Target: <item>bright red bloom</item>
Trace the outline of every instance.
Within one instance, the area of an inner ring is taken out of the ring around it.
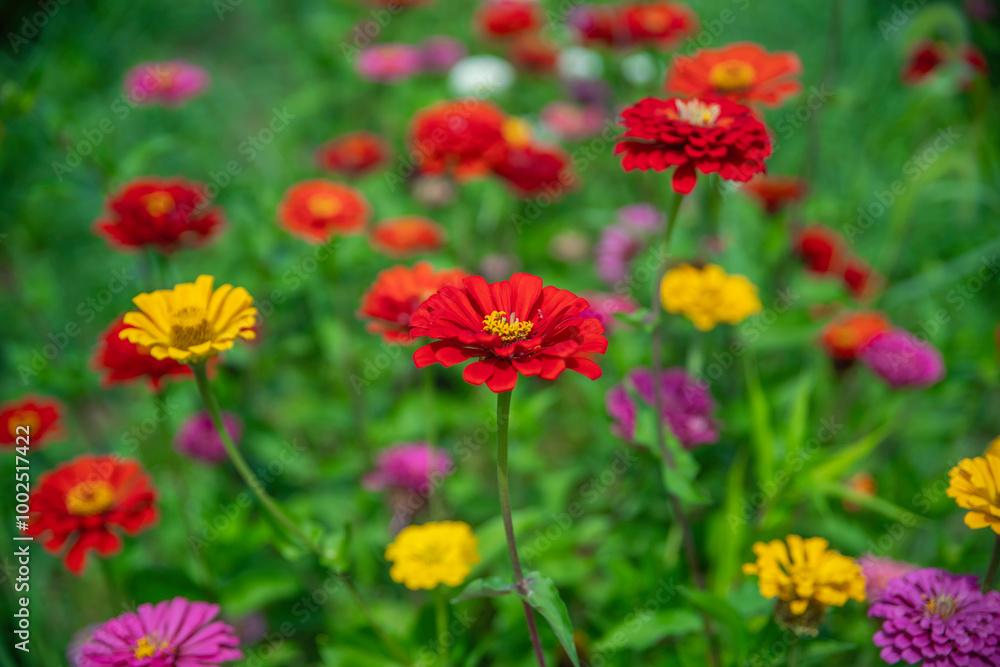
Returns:
[[[674,56],[666,78],[665,89],[668,93],[702,98],[709,97],[721,97],[743,104],[757,102],[770,106],[777,106],[787,98],[801,91],[801,84],[795,79],[802,71],[801,61],[795,53],[789,52],[770,53],[755,43],[744,42],[733,44],[717,49],[703,49],[690,56]]]
[[[881,278],[868,263],[856,257],[852,257],[848,261],[840,275],[845,285],[854,297],[858,299],[864,299],[878,290],[882,282]]]
[[[912,86],[919,85],[929,80],[938,68],[959,61],[964,70],[959,79],[959,85],[967,89],[974,78],[988,75],[989,69],[987,61],[981,51],[971,44],[960,45],[956,51],[946,43],[925,39],[913,45],[909,52],[901,74],[904,84]]]
[[[363,297],[358,316],[368,320],[367,331],[381,335],[386,342],[407,343],[411,341],[409,321],[419,305],[443,287],[449,285],[460,285],[467,274],[459,269],[436,271],[428,262],[419,262],[413,268],[398,266],[380,272],[375,281]]]
[[[539,3],[534,0],[486,0],[479,8],[474,16],[474,20],[480,32],[489,37],[506,38],[525,33],[537,31],[544,21]]]
[[[684,4],[671,2],[649,2],[619,5],[584,5],[575,9],[567,22],[580,36],[584,42],[595,43],[613,47],[650,46],[669,50],[682,39],[696,31],[698,27],[697,16]]]
[[[576,186],[576,176],[571,168],[569,156],[559,147],[531,144],[521,147],[509,147],[493,165],[493,172],[505,182],[518,197],[529,198],[545,193],[555,199]]]
[[[382,221],[375,226],[371,235],[371,243],[379,252],[394,257],[405,257],[413,254],[430,252],[440,249],[445,243],[447,236],[443,227],[435,222],[421,216],[412,215],[389,219]]]
[[[88,551],[96,551],[101,556],[108,556],[117,552],[122,546],[121,531],[132,536],[157,521],[156,493],[148,476],[137,461],[111,456],[83,455],[40,476],[29,501],[29,526],[24,534],[37,537],[45,536],[44,548],[51,553],[57,553],[69,543],[64,562],[69,571],[78,575],[84,571]]]
[[[222,228],[224,220],[220,209],[207,207],[209,199],[203,184],[186,182],[180,179],[163,179],[152,177],[133,179],[106,201],[107,216],[98,220],[94,226],[95,232],[120,249],[141,249],[152,247],[165,255],[182,248],[200,246],[215,236]]]
[[[326,243],[334,234],[345,235],[356,234],[362,231],[367,224],[371,212],[368,203],[360,192],[348,186],[321,179],[315,179],[298,183],[287,190],[278,210],[279,219],[287,231],[298,237],[314,243]]]
[[[12,449],[23,444],[24,440],[18,443],[17,438],[27,436],[29,447],[33,449],[60,438],[63,434],[61,420],[64,409],[61,403],[54,399],[29,394],[17,400],[0,404],[0,444],[3,448]],[[23,427],[27,427],[27,434]]]
[[[477,360],[465,367],[463,377],[469,383],[479,385],[485,383],[495,393],[510,391],[515,387],[519,374],[554,380],[568,367],[594,380],[602,375],[601,368],[586,355],[605,353],[608,341],[603,335],[604,329],[597,318],[580,316],[590,303],[570,292],[550,286],[543,288],[542,278],[518,272],[510,280],[489,284],[480,275],[463,279],[462,285],[445,287],[425,301],[414,314],[410,322],[412,338],[427,336],[437,340],[416,350],[412,358],[419,369],[437,362],[448,367],[473,359]]]
[[[823,275],[840,272],[846,264],[845,254],[841,237],[828,227],[818,224],[811,224],[802,229],[797,236],[796,243],[796,249],[803,261],[807,270],[814,273]]]
[[[636,169],[661,171],[676,165],[671,185],[678,194],[689,194],[695,186],[698,171],[704,174],[717,172],[722,179],[747,182],[756,174],[765,171],[764,161],[772,152],[771,141],[763,124],[745,107],[724,99],[689,100],[645,98],[622,111],[622,123],[627,130],[615,148],[615,154],[623,154],[622,165],[627,172]]]
[[[775,215],[792,203],[799,201],[804,197],[808,190],[806,182],[802,179],[790,176],[772,176],[761,174],[756,176],[744,185],[740,190],[758,202],[768,215]]]
[[[550,42],[536,34],[525,34],[508,41],[506,52],[508,60],[520,69],[530,72],[545,73],[553,71],[557,65],[559,53],[559,49]]]
[[[890,328],[890,323],[884,316],[876,312],[857,312],[842,315],[834,319],[823,329],[820,339],[823,346],[833,359],[839,361],[848,361],[856,359],[860,350],[878,334]]]
[[[328,171],[350,177],[360,177],[376,171],[385,165],[390,155],[390,150],[387,144],[379,135],[365,131],[357,131],[340,136],[322,145],[316,152],[316,160],[320,167]]]
[[[144,377],[153,391],[159,391],[165,378],[193,376],[191,368],[172,359],[157,360],[151,356],[144,347],[118,337],[120,332],[129,327],[124,324],[123,316],[119,316],[103,333],[91,361],[91,367],[96,371],[103,374],[101,384],[105,387],[128,383]]]
[[[506,119],[505,114],[490,102],[474,99],[440,102],[418,112],[413,118],[410,133],[410,144],[423,173],[449,173],[459,180],[465,180],[487,174],[492,163],[504,149],[503,127]]]

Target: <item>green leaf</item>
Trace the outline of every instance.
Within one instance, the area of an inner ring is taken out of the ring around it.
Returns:
[[[528,591],[526,595],[518,594],[543,616],[548,622],[566,653],[575,667],[580,667],[580,663],[575,646],[572,626],[567,609],[559,594],[553,581],[533,570],[526,575],[525,582]]]
[[[719,624],[719,628],[723,634],[722,646],[734,652],[736,664],[743,664],[748,647],[748,639],[745,625],[743,620],[737,612],[722,598],[707,592],[679,586],[680,593],[691,603],[708,614]]]
[[[300,589],[300,584],[296,577],[287,568],[277,567],[273,563],[257,566],[243,571],[232,579],[220,592],[220,601],[227,610],[236,615],[240,615],[259,610],[272,602],[292,596]]]
[[[453,604],[471,599],[485,597],[500,597],[515,592],[515,585],[500,577],[490,577],[471,581],[460,594],[453,598],[450,602]]]
[[[774,436],[770,418],[770,407],[766,396],[762,388],[755,359],[752,353],[748,353],[745,357],[744,367],[751,419],[751,440],[753,445],[755,457],[756,477],[759,484],[764,485],[770,483],[774,474]]]
[[[351,525],[348,521],[341,529],[324,535],[320,538],[319,543],[322,553],[319,563],[337,573],[342,573],[348,569],[350,562],[350,549],[352,534]]]
[[[594,654],[602,654],[608,651],[627,649],[643,652],[668,637],[677,637],[696,632],[702,631],[704,625],[701,615],[694,611],[686,609],[669,609],[658,613],[644,612],[627,621],[619,623],[606,632],[600,641],[594,645]]]
[[[851,469],[854,464],[861,460],[874,450],[889,434],[893,427],[893,421],[890,417],[881,427],[857,440],[832,452],[824,452],[821,463],[811,467],[809,473],[801,478],[806,486],[812,486],[825,483],[830,483],[840,479]]]

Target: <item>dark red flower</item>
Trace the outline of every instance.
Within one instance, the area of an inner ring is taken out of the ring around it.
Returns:
[[[796,240],[796,249],[803,261],[807,270],[814,273],[824,275],[832,273],[839,273],[844,267],[846,262],[842,239],[837,233],[825,226],[818,224],[814,224],[804,227],[798,234]]]
[[[207,207],[209,199],[204,186],[199,183],[189,183],[180,179],[165,179],[146,177],[132,180],[106,201],[108,215],[95,223],[95,231],[118,249],[140,249],[151,247],[167,255],[181,248],[199,246],[210,240],[223,227],[223,217],[220,209]]]
[[[768,215],[775,215],[790,204],[801,200],[807,192],[808,188],[806,182],[802,179],[790,176],[774,176],[761,174],[756,176],[744,185],[740,190],[758,202]]]
[[[474,19],[479,31],[487,37],[506,38],[525,33],[537,31],[544,21],[539,3],[535,0],[486,0],[479,8],[476,13]]]
[[[520,69],[530,72],[545,73],[553,71],[557,65],[559,53],[559,49],[550,42],[536,34],[531,33],[518,36],[508,42],[506,51],[508,60]]]
[[[946,60],[947,54],[943,45],[931,40],[922,40],[914,45],[910,50],[902,74],[903,82],[908,85],[916,85],[923,82],[932,72]]]
[[[881,278],[868,263],[855,256],[848,260],[841,273],[841,277],[845,285],[854,297],[858,299],[865,299],[878,290],[882,282]]]
[[[593,43],[614,47],[624,47],[648,46],[669,50],[682,39],[696,31],[698,27],[697,17],[685,4],[670,2],[646,2],[617,5],[580,5],[569,15],[568,23],[578,34],[584,42]]]
[[[771,141],[763,124],[745,107],[724,99],[689,100],[645,98],[622,111],[622,122],[627,130],[615,148],[615,154],[623,154],[622,165],[627,172],[635,169],[663,171],[675,165],[672,186],[676,193],[689,194],[695,186],[698,171],[704,174],[717,172],[722,179],[747,182],[756,174],[765,171],[764,161],[772,152]]]
[[[529,198],[545,193],[554,199],[575,187],[577,179],[571,167],[569,156],[558,147],[550,147],[537,144],[531,144],[521,147],[508,147],[492,166],[493,172],[505,182],[519,197]]]
[[[81,574],[85,568],[88,551],[96,551],[101,556],[108,556],[117,552],[122,546],[121,532],[134,535],[157,520],[156,493],[148,476],[137,461],[111,456],[83,455],[40,476],[29,501],[29,528],[23,532],[28,536],[45,537],[44,548],[51,553],[57,553],[69,544],[63,561],[72,574]]]
[[[17,400],[0,404],[0,447],[11,449],[24,444],[25,440],[18,442],[17,438],[27,436],[27,441],[30,449],[34,449],[62,437],[63,433],[61,420],[64,409],[61,403],[54,399],[29,394]]]
[[[474,99],[465,100],[440,102],[418,112],[413,118],[410,133],[410,146],[416,162],[423,173],[449,173],[460,181],[486,175],[492,163],[504,149],[503,127],[507,116],[491,102]]]
[[[350,177],[357,177],[367,175],[383,167],[389,158],[390,150],[387,144],[379,135],[365,131],[357,131],[340,136],[322,145],[316,152],[316,160],[320,167],[328,171]]]
[[[428,262],[419,262],[414,267],[396,266],[379,273],[375,281],[363,297],[358,316],[368,321],[366,330],[381,335],[386,342],[407,343],[411,341],[409,323],[415,310],[433,294],[446,285],[460,285],[467,274],[459,269],[436,271]]]
[[[463,377],[469,383],[479,385],[485,383],[495,393],[510,391],[515,387],[519,374],[553,381],[566,369],[574,370],[592,379],[601,377],[601,368],[586,355],[605,353],[607,345],[603,327],[597,318],[580,316],[590,306],[587,301],[568,291],[549,286],[543,288],[542,278],[518,272],[508,280],[490,284],[480,276],[465,278],[461,285],[444,287],[425,301],[414,314],[410,322],[412,338],[427,337],[437,340],[416,350],[412,358],[419,369],[438,362],[448,367],[474,359],[464,370]]]
[[[173,359],[158,360],[152,357],[145,348],[119,337],[120,332],[129,327],[125,324],[121,315],[103,333],[91,361],[92,368],[102,374],[101,384],[106,387],[128,383],[144,377],[153,391],[159,391],[165,378],[194,376],[190,367]]]
[[[371,211],[368,203],[360,192],[349,186],[321,179],[314,179],[295,184],[287,190],[278,210],[278,217],[283,227],[293,235],[313,243],[326,243],[333,235],[348,235],[360,233],[367,224]]]

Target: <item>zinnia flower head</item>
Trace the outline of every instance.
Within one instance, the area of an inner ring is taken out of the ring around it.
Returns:
[[[207,206],[209,199],[204,186],[199,183],[190,183],[180,179],[164,179],[153,177],[143,177],[128,182],[116,193],[109,196],[106,202],[107,214],[95,222],[94,231],[117,249],[136,250],[152,248],[166,255],[184,248],[199,247],[209,241],[222,229],[224,222],[220,209]]]
[[[416,494],[427,495],[437,479],[442,479],[454,472],[454,465],[451,457],[446,450],[434,447],[425,442],[398,444],[379,453],[376,464],[377,470],[364,476],[362,483],[368,490],[379,491],[389,488],[401,489]]]
[[[789,535],[783,540],[773,540],[769,543],[759,542],[753,546],[756,562],[743,564],[743,574],[757,575],[761,595],[767,598],[778,598],[779,602],[776,608],[776,618],[781,625],[800,634],[815,635],[828,606],[844,606],[850,598],[859,601],[866,600],[865,581],[860,566],[852,559],[828,548],[828,540],[819,537],[803,538],[797,535]]]
[[[799,201],[807,194],[808,186],[804,180],[797,177],[774,175],[759,174],[741,187],[741,192],[753,199],[763,208],[768,215],[776,215],[789,205]]]
[[[606,227],[602,230],[601,237],[595,247],[595,263],[598,276],[609,285],[617,287],[627,276],[630,264],[646,245],[650,237],[662,227],[664,219],[661,213],[651,204],[639,203],[620,208],[617,215],[617,224]]]
[[[866,345],[878,334],[889,329],[891,325],[882,314],[875,312],[854,312],[840,315],[827,324],[821,333],[820,342],[829,355],[836,361],[851,361],[857,358],[862,348]]]
[[[918,570],[890,581],[882,593],[881,599],[869,609],[869,617],[883,619],[882,628],[872,636],[874,645],[881,648],[880,656],[888,665],[902,661],[911,664],[921,663],[922,667],[989,667],[1000,664],[1000,593],[991,591],[984,595],[979,589],[977,576],[956,575],[940,569],[928,568]]]
[[[416,254],[432,252],[442,248],[447,238],[447,234],[442,226],[425,217],[413,215],[383,220],[374,226],[369,240],[377,250],[391,257],[402,258]]]
[[[130,99],[138,104],[158,104],[173,106],[181,104],[201,93],[209,85],[209,75],[205,69],[182,60],[143,63],[130,69],[125,76],[124,88]]]
[[[759,103],[771,106],[778,106],[787,98],[800,92],[802,87],[797,78],[802,72],[801,60],[794,52],[769,53],[760,45],[748,42],[730,44],[718,49],[702,49],[689,56],[678,55],[673,58],[666,78],[665,89],[667,93],[701,98],[708,97],[722,97],[741,104]]]
[[[506,39],[527,32],[533,32],[538,30],[544,22],[544,18],[540,4],[535,0],[485,0],[479,7],[474,16],[474,21],[480,32],[487,37]]]
[[[708,385],[692,377],[682,368],[668,368],[660,372],[661,394],[661,418],[676,439],[687,449],[717,442],[719,438],[718,426],[714,416],[715,404]],[[627,388],[632,387],[646,405],[653,407],[656,402],[653,374],[649,368],[637,368],[632,371],[624,382],[612,388],[605,399],[609,414],[616,422],[612,427],[612,432],[631,443],[635,432],[638,407]]]
[[[707,265],[701,268],[686,264],[670,269],[664,276],[660,289],[662,304],[667,313],[681,313],[700,330],[709,331],[720,323],[737,324],[762,308],[755,286],[744,276],[727,274],[722,268],[715,265]]]
[[[449,36],[440,35],[428,38],[421,44],[422,66],[425,71],[444,73],[449,71],[455,64],[467,56],[468,51],[463,43]]]
[[[535,33],[526,33],[508,40],[505,45],[505,52],[508,60],[521,70],[536,73],[548,73],[556,69],[560,53],[559,48],[547,39]]]
[[[663,99],[645,98],[622,111],[621,120],[626,130],[615,147],[615,154],[621,154],[624,171],[636,169],[662,171],[675,166],[671,184],[676,193],[687,194],[693,190],[699,170],[702,174],[718,173],[721,179],[745,182],[765,170],[764,161],[772,152],[771,140],[764,125],[745,107],[722,98]]]
[[[516,80],[516,70],[506,59],[491,54],[477,54],[462,59],[450,70],[447,79],[449,89],[456,97],[485,99],[509,89]]]
[[[378,135],[368,131],[357,131],[340,136],[320,146],[316,153],[316,160],[320,167],[328,171],[350,177],[359,177],[375,172],[384,166],[390,157],[390,150],[384,139]]]
[[[595,292],[588,292],[583,295],[591,305],[581,313],[581,317],[593,317],[598,319],[609,333],[618,323],[615,313],[633,313],[640,307],[631,297],[624,295]]]
[[[405,44],[396,43],[373,44],[361,50],[357,57],[355,65],[358,72],[361,76],[372,81],[384,83],[392,83],[404,80],[420,72],[423,66],[423,54],[420,48]]]
[[[128,612],[108,621],[98,628],[80,650],[80,667],[161,667],[184,666],[212,667],[243,658],[238,640],[231,626],[216,619],[220,610],[219,606],[203,602],[193,602],[181,597],[155,604],[140,604],[134,612]]]
[[[965,524],[970,528],[975,529],[988,527],[1000,536],[1000,497],[997,490],[1000,486],[1000,457],[988,452],[983,457],[964,459],[949,471],[949,486],[946,492],[947,496],[954,499],[959,507],[969,510],[964,517]]]
[[[150,478],[137,461],[115,457],[84,455],[41,475],[29,499],[29,520],[26,535],[44,538],[43,547],[52,554],[69,545],[63,560],[70,573],[79,574],[85,569],[88,552],[95,551],[101,556],[110,556],[118,551],[122,546],[121,532],[133,535],[156,522],[158,516],[155,491]]]
[[[154,359],[173,359],[186,363],[197,363],[232,347],[236,338],[253,339],[257,310],[252,305],[253,299],[245,289],[227,284],[213,289],[214,277],[201,274],[194,283],[182,283],[169,290],[158,290],[133,297],[133,302],[139,309],[124,315],[124,323],[130,327],[119,332],[121,338],[148,348]]]
[[[590,306],[587,301],[568,291],[549,286],[543,288],[542,278],[518,272],[508,280],[490,284],[480,276],[465,277],[460,286],[446,286],[426,300],[413,315],[410,324],[412,338],[428,336],[436,341],[417,349],[412,357],[418,369],[438,362],[447,367],[475,359],[464,368],[463,379],[478,386],[485,383],[495,393],[510,391],[515,387],[519,375],[538,376],[546,380],[555,380],[567,368],[593,379],[601,377],[601,369],[588,355],[603,354],[607,347],[604,329],[597,318],[585,318],[580,314]]]
[[[541,121],[546,129],[560,139],[571,141],[579,141],[600,133],[607,119],[607,112],[602,108],[595,105],[578,105],[570,102],[556,101],[548,104],[541,110]]]
[[[941,354],[934,346],[903,330],[891,329],[880,332],[871,338],[860,350],[860,360],[871,370],[878,375],[894,388],[913,387],[927,387],[937,382],[945,375],[945,368]]]
[[[63,436],[62,417],[65,409],[57,399],[33,395],[28,395],[18,399],[0,404],[0,446],[10,450],[25,444],[24,439],[18,442],[18,438],[27,438],[29,449],[38,448]]]
[[[932,81],[942,66],[957,66],[962,71],[957,80],[959,88],[968,89],[974,79],[989,74],[989,66],[981,51],[971,44],[960,45],[957,49],[946,43],[929,39],[917,41],[910,49],[900,76],[905,84],[912,87]]]
[[[795,245],[797,253],[802,259],[808,272],[818,276],[838,278],[855,298],[863,298],[871,295],[882,282],[880,276],[863,260],[853,255],[841,236],[833,230],[823,225],[814,223],[807,225],[796,234]]]
[[[573,9],[567,20],[568,24],[584,42],[619,48],[643,47],[647,46],[664,50],[670,50],[683,39],[697,30],[698,22],[696,15],[683,3],[661,2],[630,3],[615,5],[581,5]]]
[[[871,605],[881,600],[882,595],[889,583],[898,578],[906,575],[921,568],[913,564],[875,556],[867,553],[858,559],[858,563],[861,567],[866,583],[866,595]]]
[[[509,147],[501,153],[492,166],[493,173],[506,183],[513,193],[519,197],[526,199],[546,194],[554,200],[576,187],[577,179],[571,167],[569,156],[559,147],[532,144],[522,147]]]
[[[428,262],[419,262],[411,268],[399,265],[380,272],[369,290],[364,294],[358,316],[368,321],[366,327],[368,331],[381,335],[386,342],[410,343],[410,319],[420,304],[446,285],[460,285],[467,274],[459,269],[436,271]]]
[[[389,574],[396,583],[401,583],[411,590],[433,589],[442,584],[453,586],[461,585],[468,576],[473,566],[479,563],[478,540],[468,524],[458,521],[443,521],[405,527],[386,549],[385,559],[393,563]]]
[[[413,118],[410,130],[410,146],[423,173],[448,173],[460,180],[465,180],[486,174],[495,160],[506,147],[502,131],[506,116],[498,107],[486,101],[474,99],[439,102],[417,113]]]
[[[158,391],[162,388],[164,379],[177,378],[187,378],[193,375],[189,367],[171,358],[157,359],[152,356],[147,348],[122,338],[121,332],[131,327],[124,322],[124,316],[119,316],[103,333],[91,361],[92,368],[102,374],[101,384],[106,387],[130,383],[144,378],[153,391]]]
[[[187,418],[177,432],[174,439],[174,449],[181,454],[208,463],[218,463],[227,459],[228,455],[224,445],[213,425],[210,414],[206,411],[201,411]],[[232,442],[238,446],[242,435],[243,425],[238,416],[229,412],[222,412],[221,417],[225,428]]]
[[[321,179],[314,179],[301,182],[289,188],[278,208],[278,217],[285,229],[295,236],[312,243],[326,243],[335,235],[348,235],[360,233],[368,223],[371,211],[368,203],[360,192],[348,186]]]

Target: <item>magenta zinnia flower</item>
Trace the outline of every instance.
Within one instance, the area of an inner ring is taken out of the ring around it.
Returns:
[[[361,51],[357,58],[356,67],[359,74],[368,79],[376,82],[389,83],[400,81],[408,78],[420,72],[424,63],[424,54],[419,48],[405,44],[395,43],[388,43],[368,47]]]
[[[198,95],[209,85],[209,75],[205,69],[182,60],[144,63],[130,69],[126,75],[124,85],[126,92],[133,101],[140,104],[149,104],[178,105]]]
[[[599,320],[608,332],[612,331],[619,321],[613,316],[617,313],[634,313],[638,308],[638,304],[630,297],[626,295],[593,292],[589,292],[582,295],[591,304],[580,316],[587,317],[593,317]]]
[[[869,616],[884,619],[882,627],[873,637],[874,644],[881,648],[880,656],[888,665],[902,661],[911,664],[922,662],[922,667],[992,667],[1000,663],[1000,593],[992,591],[984,595],[978,589],[978,577],[970,575],[956,575],[940,569],[929,568],[919,570],[891,581],[884,590],[880,601],[870,607]]]
[[[444,73],[449,71],[453,66],[467,55],[468,51],[462,42],[447,36],[434,36],[425,40],[420,46],[422,67],[424,71]]]
[[[626,278],[631,261],[637,257],[648,241],[663,224],[663,216],[652,204],[638,203],[620,208],[617,214],[617,224],[605,228],[595,248],[595,259],[598,276],[612,287]]]
[[[877,334],[861,349],[860,358],[872,371],[881,377],[894,388],[909,387],[926,387],[938,382],[946,373],[941,353],[930,344],[903,330],[894,329]]]
[[[231,626],[220,621],[213,621],[219,612],[219,606],[203,602],[192,602],[178,596],[174,600],[139,605],[135,612],[129,612],[105,622],[80,649],[79,667],[208,667],[243,658]]]
[[[687,449],[717,442],[719,435],[714,416],[715,404],[708,387],[690,376],[681,368],[672,368],[661,371],[661,382],[662,418],[678,441]],[[606,398],[607,411],[616,421],[611,432],[631,442],[635,430],[637,406],[627,390],[628,385],[633,387],[643,402],[650,406],[656,405],[652,370],[645,368],[637,368],[631,372],[625,382],[612,388]]]
[[[209,463],[216,463],[226,460],[228,456],[222,441],[218,435],[212,423],[210,415],[206,410],[192,416],[185,421],[176,434],[174,441],[174,446],[177,452],[195,459]],[[242,421],[235,415],[224,411],[221,416],[226,430],[234,444],[238,445],[242,434]]]
[[[423,495],[428,494],[435,479],[440,479],[451,474],[454,470],[452,458],[446,450],[434,447],[424,442],[415,442],[396,445],[380,453],[377,460],[377,470],[363,477],[363,484],[367,489],[378,491],[389,488],[400,489]]]
[[[913,564],[875,556],[867,553],[858,559],[858,563],[861,567],[866,583],[866,596],[870,605],[880,601],[883,592],[889,583],[899,577],[904,576],[920,568]]]

